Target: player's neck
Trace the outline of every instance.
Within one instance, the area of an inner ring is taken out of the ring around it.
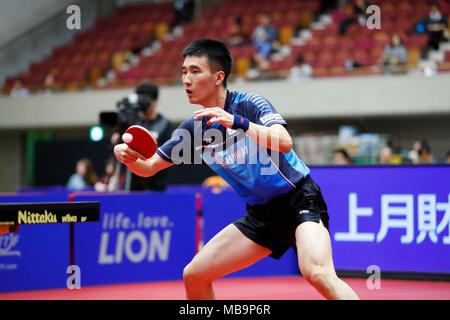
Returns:
[[[225,106],[226,99],[227,95],[227,89],[222,86],[218,88],[207,102],[202,105],[206,108],[211,107],[217,107],[224,108]]]

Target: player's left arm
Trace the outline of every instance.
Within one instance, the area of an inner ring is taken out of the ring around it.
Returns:
[[[265,148],[285,153],[289,153],[293,145],[291,137],[283,125],[276,123],[268,127],[251,122],[249,122],[249,126],[245,133],[247,135]],[[228,128],[233,128],[234,116],[221,108],[218,107],[206,108],[194,112],[194,120],[206,117],[211,117],[207,124],[211,125],[215,123],[219,123]]]

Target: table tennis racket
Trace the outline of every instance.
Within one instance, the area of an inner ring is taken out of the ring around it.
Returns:
[[[122,136],[122,140],[132,149],[136,151],[142,155],[147,159],[153,156],[156,151],[157,147],[157,141],[147,129],[141,126],[137,125],[132,125],[134,126],[129,127]]]

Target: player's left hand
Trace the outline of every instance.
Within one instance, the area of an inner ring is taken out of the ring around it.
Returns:
[[[234,116],[223,109],[219,107],[212,107],[210,108],[205,108],[200,110],[194,111],[194,120],[196,120],[204,117],[208,117],[212,118],[207,122],[208,125],[212,125],[215,123],[219,123],[224,126],[228,128],[232,128],[234,120]]]

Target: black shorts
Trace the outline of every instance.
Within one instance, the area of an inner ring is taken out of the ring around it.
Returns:
[[[270,256],[276,259],[280,259],[285,252],[291,247],[296,251],[295,232],[296,228],[305,221],[322,222],[324,226],[328,229],[329,225],[329,217],[327,211],[327,207],[320,190],[319,186],[308,175],[302,179],[297,183],[296,188],[285,194],[278,196],[267,203],[262,205],[247,205],[247,214],[233,223],[240,231],[250,239],[258,244],[271,250]]]

